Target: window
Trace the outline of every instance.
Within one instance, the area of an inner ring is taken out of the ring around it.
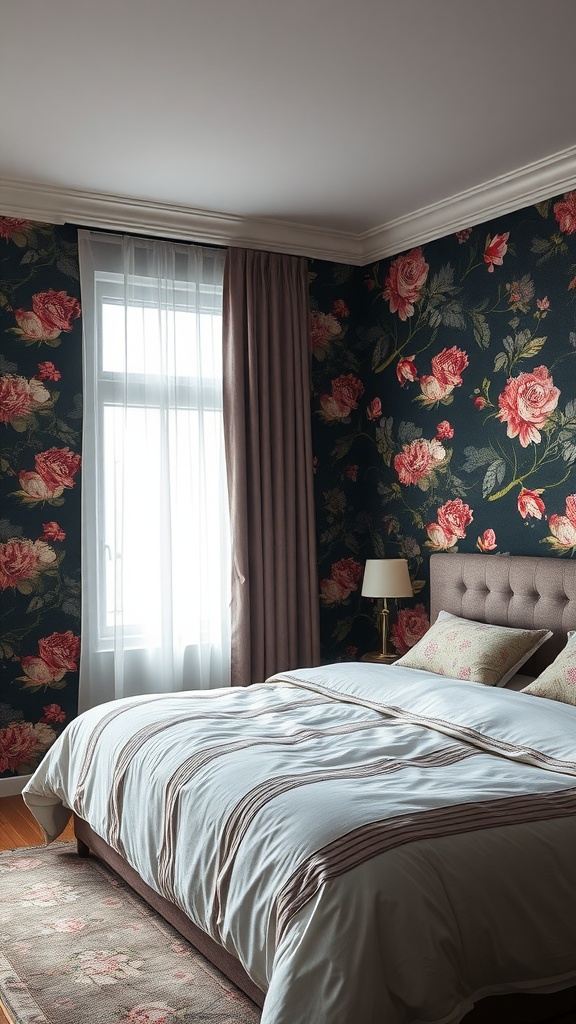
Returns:
[[[80,678],[100,675],[112,660],[115,686],[133,693],[144,664],[150,666],[141,689],[178,689],[226,683],[229,545],[222,423],[222,252],[193,246],[81,232],[80,245],[83,295],[87,277],[91,296],[85,316],[85,389],[84,532],[86,622],[91,651],[83,659]]]

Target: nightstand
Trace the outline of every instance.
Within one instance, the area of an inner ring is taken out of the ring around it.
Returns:
[[[399,655],[384,655],[380,652],[376,651],[375,652],[365,653],[360,659],[361,662],[371,662],[385,664],[391,664],[398,660]]]

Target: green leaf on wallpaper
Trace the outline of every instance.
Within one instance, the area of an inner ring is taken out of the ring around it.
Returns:
[[[398,431],[398,441],[400,445],[410,445],[413,441],[422,437],[423,429],[412,422],[406,421],[402,421],[399,426]]]
[[[435,328],[439,327],[442,322],[442,317],[440,311],[437,309],[431,308],[433,309],[429,309],[428,318],[429,323],[430,327]]]
[[[383,499],[385,503],[396,500],[401,496],[401,493],[399,485],[386,486],[384,483],[379,483],[377,489],[378,493]]]
[[[503,459],[497,459],[489,466],[484,477],[483,484],[483,498],[487,498],[491,494],[495,487],[501,484],[504,478],[506,470],[506,465]]]
[[[341,524],[337,524],[330,527],[320,535],[320,544],[324,547],[328,547],[337,540],[341,539],[343,528]]]
[[[333,270],[333,279],[335,284],[340,285],[345,283],[350,277],[353,271],[353,267],[346,264],[337,264]]]
[[[62,611],[66,614],[79,619],[81,615],[81,608],[80,601],[76,598],[68,598],[62,602]]]
[[[369,530],[370,538],[374,554],[376,558],[385,558],[386,556],[385,544],[382,535],[374,529],[375,528],[370,524]]]
[[[22,257],[20,261],[21,265],[25,265],[33,263],[37,261],[39,257],[39,254],[29,249]]]
[[[375,435],[376,447],[383,460],[387,466],[391,465],[393,450],[392,433],[393,417],[385,418],[380,419],[380,423],[376,428]]]
[[[470,473],[483,466],[492,462],[494,455],[492,448],[488,447],[477,449],[471,445],[464,448],[465,463],[461,467],[464,472]]]
[[[436,299],[443,296],[455,293],[459,290],[454,284],[454,268],[449,264],[445,264],[437,273],[433,275],[428,286],[428,291],[431,299]]]
[[[547,218],[549,213],[551,204],[551,200],[547,200],[542,202],[535,204],[535,208],[540,215],[545,219]]]
[[[333,641],[341,641],[348,636],[354,622],[354,617],[350,617],[340,621],[335,628],[332,634]]]
[[[59,271],[76,280],[79,280],[78,262],[66,257],[57,258],[56,265]]]
[[[444,305],[441,309],[441,318],[443,326],[461,330],[465,328],[466,323],[461,304],[454,299]]]
[[[353,533],[349,532],[345,535],[344,540],[345,544],[352,553],[357,554],[359,550],[359,544],[357,539]]]
[[[499,352],[496,356],[494,362],[494,372],[498,372],[508,366],[508,355],[504,352]]]
[[[375,372],[379,372],[384,368],[381,364],[387,359],[390,348],[390,343],[389,338],[385,335],[381,335],[375,345],[372,357],[372,370]]]
[[[348,454],[357,435],[355,434],[350,434],[338,440],[334,446],[331,454],[334,459],[341,459]]]
[[[423,590],[426,585],[426,581],[424,580],[415,579],[411,581],[414,595],[418,594]]]
[[[522,349],[519,357],[524,359],[528,358],[532,358],[538,354],[547,340],[547,336],[532,338],[529,342],[528,341]]]
[[[37,595],[32,598],[32,599],[29,603],[27,609],[26,608],[27,614],[38,610],[44,606],[45,602],[44,598]]]
[[[470,317],[472,324],[474,339],[481,349],[485,349],[489,347],[490,341],[490,329],[488,324],[484,315],[476,309],[470,311]]]
[[[561,444],[562,452],[562,459],[569,464],[576,462],[576,440],[566,440]]]

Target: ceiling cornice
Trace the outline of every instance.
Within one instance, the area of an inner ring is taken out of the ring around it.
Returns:
[[[363,261],[359,238],[353,233],[320,228],[315,226],[264,218],[244,218],[240,216],[108,194],[78,191],[37,183],[0,179],[0,210],[7,215],[56,224],[66,223],[121,232],[136,233],[224,246],[229,245],[302,255],[315,258],[361,265]]]
[[[370,263],[445,236],[461,229],[473,226],[536,203],[576,187],[576,150],[575,146],[496,178],[365,232],[359,236],[364,263]]]
[[[316,226],[263,218],[247,218],[215,212],[112,195],[71,190],[37,183],[0,179],[0,210],[5,215],[58,224],[67,223],[122,232],[145,234],[217,245],[232,245],[292,254],[362,266],[524,207],[576,187],[576,150],[575,146],[379,226],[359,234],[320,228]]]

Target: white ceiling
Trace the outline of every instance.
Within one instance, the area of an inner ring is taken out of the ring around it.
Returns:
[[[416,211],[442,208],[453,196],[472,195],[488,183],[526,180],[526,168],[536,167],[537,185],[549,164],[556,169],[543,188],[576,179],[576,1],[571,0],[204,0],[4,0],[0,31],[0,177],[10,184],[37,183],[54,197],[70,191],[133,199],[153,206],[216,212],[248,223],[271,219],[355,239],[414,218]]]

